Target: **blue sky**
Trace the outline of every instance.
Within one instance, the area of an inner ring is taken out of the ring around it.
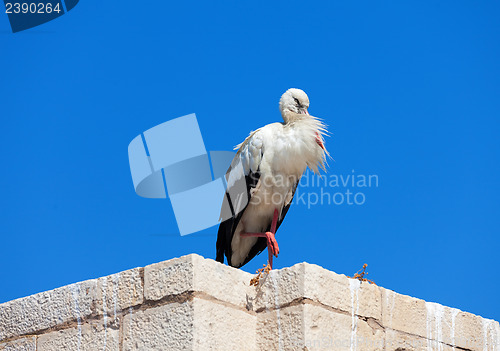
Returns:
[[[1,170],[1,302],[80,281],[192,253],[215,258],[216,227],[181,238],[169,201],[144,199],[134,193],[126,152],[129,142],[141,132],[167,120],[195,112],[208,150],[229,150],[244,139],[251,130],[281,119],[277,100],[288,87],[305,89],[311,101],[310,113],[324,119],[332,134],[326,144],[333,158],[327,174],[377,174],[379,186],[359,190],[367,196],[364,205],[293,205],[278,234],[281,253],[274,266],[278,268],[306,261],[350,276],[368,262],[369,277],[385,288],[500,320],[500,305],[496,303],[500,282],[496,277],[499,243],[499,209],[500,45],[499,1],[312,2],[284,1],[234,2],[107,2],[86,0],[58,19],[28,31],[12,34],[5,14],[0,16],[0,37],[2,77],[0,83],[2,134]],[[266,261],[266,252],[243,268],[253,272]],[[342,187],[328,191],[346,191]]]

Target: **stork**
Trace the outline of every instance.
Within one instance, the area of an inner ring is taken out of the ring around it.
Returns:
[[[305,92],[299,89],[292,88],[286,91],[281,97],[279,104],[283,122],[269,124],[252,132],[242,143],[234,148],[238,150],[226,175],[228,187],[226,192],[227,198],[236,179],[245,177],[248,201],[244,207],[236,210],[236,204],[231,204],[232,216],[220,223],[216,245],[216,261],[223,263],[226,255],[228,265],[240,268],[267,247],[269,263],[272,270],[273,256],[278,257],[279,249],[275,236],[290,206],[299,181],[307,166],[317,174],[320,168],[325,169],[327,150],[325,149],[323,136],[327,133],[326,126],[317,118],[308,114],[309,100]],[[237,169],[239,164],[242,171]]]

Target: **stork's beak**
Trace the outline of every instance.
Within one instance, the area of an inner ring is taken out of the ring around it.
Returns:
[[[300,114],[310,115],[309,114],[307,110],[307,108],[303,108],[299,110],[300,112]]]

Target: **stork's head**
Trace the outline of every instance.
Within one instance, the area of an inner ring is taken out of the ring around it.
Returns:
[[[309,115],[307,110],[309,106],[309,101],[308,97],[304,91],[295,88],[291,88],[286,91],[282,96],[279,104],[281,113],[285,122],[287,122],[294,118],[292,117],[297,115]]]

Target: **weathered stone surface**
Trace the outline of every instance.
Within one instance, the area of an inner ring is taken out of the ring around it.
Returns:
[[[382,298],[383,302],[382,311],[382,324],[384,327],[420,336],[425,338],[427,335],[427,311],[425,301],[408,296],[399,294],[387,289],[382,289]]]
[[[295,305],[271,311],[264,311],[257,314],[257,350],[262,350],[271,351],[278,350],[303,351],[304,335],[304,330],[303,305]]]
[[[259,350],[331,350],[357,350],[370,351],[375,350],[379,351],[384,350],[384,330],[376,324],[371,326],[366,321],[355,316],[339,313],[324,306],[308,303],[291,306],[272,311],[258,313],[257,342]]]
[[[194,350],[232,351],[236,350],[243,351],[256,351],[256,316],[248,311],[242,309],[238,309],[210,301],[194,298]]]
[[[182,303],[172,303],[165,305],[138,311],[130,311],[124,318],[122,329],[124,351],[141,350],[193,350],[194,340],[194,310],[193,301],[187,301]]]
[[[327,348],[338,350],[350,350],[377,351],[384,350],[384,332],[382,328],[373,328],[365,321],[355,316],[338,313],[320,306],[306,304],[304,307],[304,316],[305,346],[310,350],[323,350]]]
[[[356,316],[343,314],[335,312],[323,307],[309,304],[305,304],[304,309],[305,345],[309,350],[337,349],[371,351],[379,351],[384,350],[384,330],[376,325],[371,326],[365,321]]]
[[[466,349],[475,350],[481,350],[496,347],[500,348],[500,336],[498,322],[486,320],[481,317],[452,308],[447,307],[436,303],[428,302],[408,296],[399,294],[389,290],[383,289],[383,310],[382,325],[389,329],[417,336],[434,343],[453,345]],[[422,341],[416,337],[416,341]]]
[[[85,323],[81,325],[57,331],[49,332],[38,337],[37,344],[37,351],[58,351],[62,350],[73,351],[93,351],[97,350],[108,351],[119,351],[119,331],[117,328],[102,324],[102,321],[94,321],[91,323]]]
[[[353,311],[358,315],[381,320],[381,293],[378,287],[365,282],[361,283],[357,280],[328,271],[319,266],[306,263],[301,263],[291,267],[273,271],[262,283],[257,289],[253,308],[258,311],[264,309],[275,308],[279,306],[285,306],[295,300],[307,298],[333,308],[349,313]]]
[[[33,336],[32,337],[28,337],[5,343],[0,344],[0,351],[36,351],[36,338],[37,337]]]
[[[142,268],[137,268],[129,270],[97,279],[96,291],[97,291],[95,304],[97,314],[102,315],[106,314],[107,318],[115,319],[120,311],[143,303],[143,287],[141,274]]]
[[[96,280],[89,280],[78,283],[7,302],[0,305],[0,340],[21,335],[30,334],[74,320],[78,315],[82,318],[92,315],[96,293]]]
[[[175,295],[190,291],[202,292],[222,301],[228,302],[240,307],[245,307],[247,304],[247,294],[252,293],[249,283],[252,275],[246,272],[232,268],[209,259],[205,259],[198,255],[193,254],[186,256],[147,266],[144,273],[145,295],[146,300],[159,300],[166,296]]]
[[[294,301],[301,299],[304,295],[304,276],[305,266],[304,262],[290,267],[271,271],[269,275],[263,276],[258,286],[254,288],[254,297],[252,302],[254,311],[258,311],[285,306]]]
[[[366,282],[360,282],[359,280],[348,278],[344,275],[340,275],[325,269],[320,266],[304,263],[305,270],[304,287],[304,296],[328,306],[350,313],[354,310],[357,315],[381,320],[381,292],[379,287]]]
[[[500,350],[500,328],[498,322],[480,317],[469,313],[456,310],[458,312],[453,320],[454,328],[454,336],[453,341],[456,346],[468,349],[477,350]]]
[[[0,305],[0,340],[22,335],[32,334],[42,330],[58,326],[79,319],[83,320],[93,315],[102,315],[106,313],[107,317],[114,318],[117,312],[130,306],[134,306],[143,302],[143,296],[142,279],[140,275],[140,269],[136,268],[99,279],[89,280],[33,295],[23,298],[10,301]]]
[[[123,350],[205,350],[222,351],[243,350],[254,351],[256,339],[256,325],[255,316],[248,311],[236,309],[230,306],[223,305],[214,301],[209,301],[195,297],[191,300],[181,303],[175,302],[158,307],[130,313],[125,316],[123,328],[124,341]]]

